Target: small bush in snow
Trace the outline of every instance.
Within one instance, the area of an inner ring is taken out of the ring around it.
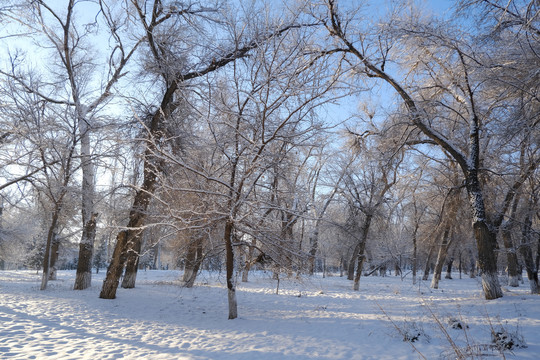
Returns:
[[[448,322],[451,328],[454,329],[465,329],[469,328],[468,325],[464,324],[460,319],[454,318],[450,318]]]
[[[496,345],[499,349],[504,350],[511,350],[517,348],[526,348],[527,346],[522,335],[517,332],[519,331],[510,332],[503,328],[501,328],[492,332],[492,343]]]
[[[423,338],[427,341],[431,340],[430,339],[421,326],[415,322],[406,322],[401,329],[401,333],[403,336],[403,341],[409,342],[413,343],[418,341]]]

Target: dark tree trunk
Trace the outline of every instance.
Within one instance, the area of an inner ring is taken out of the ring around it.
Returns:
[[[362,272],[365,256],[364,251],[365,253],[365,242],[364,242],[360,244],[360,250],[358,256],[358,262],[356,271],[356,275],[354,278],[353,290],[355,291],[359,291],[359,283]]]
[[[56,264],[59,256],[60,246],[60,242],[58,238],[56,233],[54,233],[50,256],[49,277],[48,275],[49,280],[57,280],[57,268]]]
[[[349,262],[348,271],[348,280],[355,280],[356,285],[355,275],[354,277],[355,271],[355,264],[359,258],[359,256],[363,256],[366,244],[368,234],[372,219],[373,215],[371,214],[366,214],[365,217],[364,222],[360,231],[361,233],[357,243],[353,251],[353,253]],[[363,257],[361,261],[363,264]],[[361,274],[361,268],[359,273]]]
[[[447,269],[445,277],[445,279],[452,279],[451,272],[452,274],[452,267],[454,259],[452,258],[450,258],[447,263]]]
[[[537,246],[537,254],[536,259],[534,259],[532,250],[533,246],[532,227],[532,203],[529,203],[529,210],[526,215],[522,227],[522,237],[520,251],[523,258],[526,271],[529,283],[531,294],[540,294],[540,288],[538,272],[538,260],[540,257],[540,235],[538,235]]]
[[[40,290],[45,290],[49,279],[50,266],[51,262],[51,252],[53,252],[52,247],[54,242],[56,242],[56,228],[58,221],[59,215],[59,211],[58,207],[53,213],[50,227],[47,234],[47,238],[43,262],[43,269],[42,280]]]
[[[86,223],[84,227],[81,241],[79,245],[79,253],[76,276],[74,287],[74,290],[83,290],[91,286],[91,281],[92,259],[94,246],[92,241],[95,239],[96,229],[96,219],[97,215],[96,213],[91,216],[90,221]],[[99,270],[99,268],[97,268],[96,275]]]
[[[107,270],[107,274],[102,287],[99,297],[105,299],[114,299],[116,296],[116,292],[123,269],[126,258],[126,247],[128,235],[128,231],[125,230],[118,233],[114,250],[110,265]]]
[[[229,319],[236,319],[238,315],[237,306],[236,290],[235,286],[234,277],[234,250],[232,244],[232,238],[233,224],[231,221],[227,221],[225,227],[224,235],[226,255],[226,278],[228,293]]]
[[[350,280],[354,280],[355,267],[360,249],[360,245],[358,242],[353,251],[353,253],[349,261],[348,260],[347,273],[347,279]]]
[[[484,295],[487,300],[497,299],[503,296],[502,290],[498,279],[496,254],[497,242],[495,229],[487,222],[482,192],[477,172],[478,166],[473,169],[470,169],[466,177],[466,184],[469,200],[473,214],[473,229],[478,251],[478,265],[481,272],[482,284]],[[476,158],[475,163],[479,162]]]
[[[126,289],[135,287],[136,279],[138,268],[142,243],[141,239],[142,237],[142,232],[139,232],[135,238],[133,239],[133,243],[127,253],[126,267],[125,268],[124,277],[121,286]]]
[[[489,228],[485,221],[478,221],[473,224],[473,227],[478,249],[478,263],[481,273],[483,290],[486,299],[490,300],[499,298],[503,296],[501,287],[498,279],[496,257],[495,258],[496,240],[496,234],[492,231]]]

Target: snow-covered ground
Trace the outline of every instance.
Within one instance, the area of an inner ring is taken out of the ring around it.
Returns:
[[[59,280],[50,282],[47,290],[39,291],[40,276],[31,271],[0,271],[0,359],[256,359],[456,359],[456,352],[482,354],[486,358],[504,358],[491,343],[492,332],[506,332],[518,341],[523,337],[527,347],[504,352],[506,359],[540,359],[540,296],[529,295],[527,281],[518,288],[505,288],[504,297],[493,301],[484,300],[477,280],[467,278],[441,281],[439,290],[430,290],[426,281],[413,286],[410,277],[362,277],[360,292],[351,291],[352,284],[344,278],[315,276],[280,281],[279,295],[275,295],[276,283],[269,273],[253,273],[249,283],[239,283],[237,294],[239,303],[239,319],[227,320],[226,292],[223,274],[202,273],[195,287],[189,290],[180,286],[178,271],[140,271],[135,289],[119,289],[115,300],[104,300],[97,298],[104,274],[94,275],[92,288],[82,291],[73,291],[74,271],[61,271],[58,275]],[[460,323],[464,329],[452,329],[451,318]],[[419,339],[411,343],[403,341],[404,336]]]

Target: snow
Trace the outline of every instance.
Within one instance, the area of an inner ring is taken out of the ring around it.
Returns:
[[[504,352],[506,359],[540,359],[540,308],[538,295],[529,295],[527,280],[517,288],[505,288],[504,297],[496,300],[484,300],[478,279],[443,279],[438,290],[428,289],[429,281],[413,285],[409,277],[362,277],[359,292],[352,291],[352,282],[338,276],[324,278],[317,276],[294,279],[281,279],[278,296],[271,273],[258,272],[250,274],[250,283],[238,283],[239,319],[228,320],[227,293],[224,274],[203,272],[198,278],[195,287],[190,289],[181,286],[181,271],[140,271],[136,289],[119,289],[115,300],[98,299],[103,274],[93,275],[92,288],[73,292],[75,271],[58,271],[58,281],[51,281],[47,290],[39,291],[40,276],[32,271],[0,271],[0,359],[310,359],[416,359],[424,357],[428,359],[456,359],[452,344],[464,354],[467,346],[489,358],[502,358],[491,342],[492,329],[518,338],[523,337],[527,347]],[[405,336],[419,339],[411,344],[402,340]],[[458,323],[465,329],[454,329]]]

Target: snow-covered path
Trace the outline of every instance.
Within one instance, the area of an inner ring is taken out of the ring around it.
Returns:
[[[442,281],[440,290],[429,290],[426,283],[413,286],[409,278],[402,280],[395,276],[361,278],[361,292],[353,292],[349,281],[340,277],[319,278],[305,278],[299,281],[281,280],[279,296],[275,294],[275,283],[268,274],[261,273],[254,275],[249,283],[238,285],[239,319],[227,320],[226,291],[220,274],[202,274],[196,287],[187,290],[179,285],[180,271],[145,271],[139,273],[137,289],[119,289],[116,300],[101,300],[98,296],[103,274],[94,277],[92,288],[82,291],[73,291],[74,271],[59,272],[59,281],[50,282],[47,290],[39,291],[39,276],[29,271],[0,271],[0,359],[9,359],[267,359],[416,359],[421,357],[403,338],[404,333],[420,332],[419,341],[412,343],[427,359],[452,358],[452,345],[445,337],[445,330],[462,350],[468,345],[488,355],[499,355],[490,345],[491,329],[503,328],[523,336],[529,347],[504,353],[508,359],[540,359],[540,297],[528,295],[526,285],[506,291],[504,298],[489,302],[482,299],[477,281],[472,279]],[[458,319],[469,327],[466,331],[450,329],[449,318]],[[444,332],[436,322],[435,316],[441,322]]]

